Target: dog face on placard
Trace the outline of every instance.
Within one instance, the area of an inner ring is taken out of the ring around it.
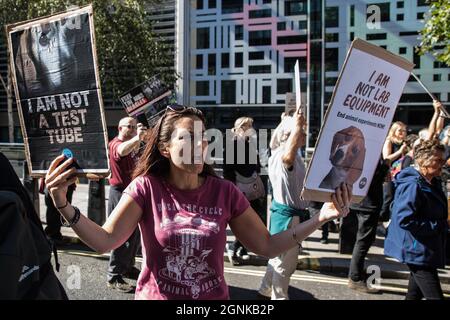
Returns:
[[[16,71],[18,78],[24,82],[22,90],[26,90],[27,94],[38,94],[43,93],[48,94],[53,91],[58,90],[64,84],[77,78],[77,61],[74,52],[75,41],[73,39],[74,33],[68,26],[65,20],[49,23],[39,24],[24,31],[20,37],[20,41],[16,58]]]
[[[361,175],[363,170],[366,150],[365,145],[365,140],[362,132],[357,127],[351,126],[335,133],[331,147],[329,159],[333,167],[320,185],[321,188],[333,189],[337,187],[342,181],[352,185],[358,180]]]

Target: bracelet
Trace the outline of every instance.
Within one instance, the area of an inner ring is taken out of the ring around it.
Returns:
[[[293,230],[292,234],[292,237],[294,240],[298,245],[299,246],[301,246],[301,242],[297,240],[296,231],[295,232],[295,227],[291,229]]]
[[[79,221],[81,214],[80,210],[77,207],[73,206],[75,213],[73,218],[72,218],[70,222],[65,219],[61,214],[60,219],[62,226],[67,227],[71,227],[73,226]]]
[[[66,199],[66,204],[64,206],[60,207],[56,207],[56,209],[60,210],[65,208],[66,206],[67,208],[68,202]]]

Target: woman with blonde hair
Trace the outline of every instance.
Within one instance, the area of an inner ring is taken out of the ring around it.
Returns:
[[[384,144],[382,152],[383,161],[384,160],[388,161],[389,165],[391,166],[390,171],[392,170],[392,163],[401,158],[407,151],[407,147],[405,141],[407,134],[407,127],[402,121],[397,121],[392,124],[387,137]],[[383,204],[381,209],[380,216],[382,221],[388,221],[390,218],[390,207],[393,197],[393,188],[392,181],[389,180],[384,183],[383,188]]]
[[[250,136],[254,134],[254,130],[253,125],[254,121],[253,118],[249,117],[241,117],[237,119],[236,119],[234,123],[234,127],[231,130],[234,134],[241,137]]]
[[[383,147],[383,159],[392,162],[396,160],[401,157],[406,150],[406,146],[404,143],[407,133],[407,126],[403,122],[399,121],[393,123],[390,129],[387,137]]]
[[[258,153],[255,141],[252,138],[255,132],[253,125],[254,120],[250,117],[240,117],[234,121],[234,126],[231,130],[233,133],[232,141],[227,141],[227,148],[233,148],[233,162],[229,164],[226,160],[223,167],[224,178],[232,182],[237,186],[240,191],[244,193],[251,206],[258,214],[264,223],[265,219],[265,210],[262,197],[266,195],[264,185],[259,175],[260,165]],[[250,258],[246,249],[237,238],[233,244],[232,248],[227,245],[227,252],[231,265],[238,265]]]

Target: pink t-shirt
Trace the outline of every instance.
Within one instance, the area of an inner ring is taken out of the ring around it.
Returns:
[[[137,283],[135,299],[197,299],[201,300],[214,299],[229,299],[229,293],[224,277],[223,255],[226,242],[226,228],[229,221],[241,214],[249,207],[249,203],[243,194],[231,182],[208,175],[202,186],[195,190],[179,190],[170,185],[161,178],[150,176],[143,176],[135,179],[124,192],[135,200],[138,205],[143,209],[143,214],[139,225],[141,233],[143,250],[143,261],[142,270]]]

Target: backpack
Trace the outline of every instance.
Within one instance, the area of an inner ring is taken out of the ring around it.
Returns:
[[[27,193],[6,157],[0,152],[0,169],[2,173],[2,178],[0,182],[0,300],[8,299],[43,300],[51,299],[68,300],[64,289],[55,274],[51,263],[52,251],[54,251],[57,270],[59,266],[55,249],[47,239],[38,216]]]

